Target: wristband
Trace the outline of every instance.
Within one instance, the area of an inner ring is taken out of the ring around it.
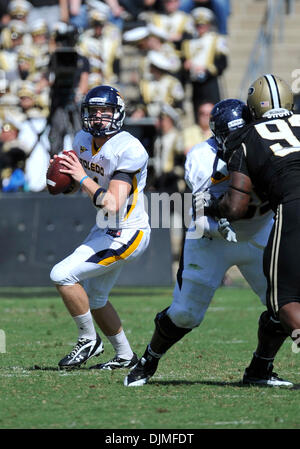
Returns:
[[[80,180],[79,184],[82,185],[82,182],[89,177],[86,175]]]

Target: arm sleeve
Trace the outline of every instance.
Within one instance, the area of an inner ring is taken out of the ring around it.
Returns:
[[[134,178],[134,172],[130,173],[125,172],[121,171],[118,170],[117,172],[116,170],[112,176],[111,180],[120,180],[126,182],[132,186],[133,176]]]
[[[246,158],[242,146],[239,147],[239,148],[234,151],[230,158],[228,164],[228,168],[230,172],[235,171],[240,172],[249,177],[250,177],[249,174],[247,166]]]

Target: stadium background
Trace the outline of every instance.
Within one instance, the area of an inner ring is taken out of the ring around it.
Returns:
[[[0,193],[0,205],[1,211],[0,222],[1,248],[0,261],[1,265],[0,286],[16,285],[51,285],[47,275],[52,265],[71,250],[85,235],[94,219],[94,208],[86,206],[84,216],[75,201],[83,202],[83,196],[71,198],[50,198],[47,192],[33,193]],[[244,100],[249,83],[261,74],[271,72],[283,77],[290,84],[297,81],[297,68],[299,64],[300,54],[298,41],[299,29],[300,2],[296,0],[292,1],[278,0],[231,0],[231,13],[228,19],[228,41],[229,53],[228,66],[220,79],[222,98],[236,97]],[[174,255],[172,249],[171,232],[165,229],[154,230],[151,244],[147,254],[145,285],[172,285],[178,264],[179,252]],[[130,74],[138,56],[137,49],[129,45],[123,45],[124,54],[121,60],[121,79],[126,98],[130,100],[137,95],[137,87],[130,82]],[[136,266],[128,267],[119,281],[119,285],[143,285],[142,277],[137,275]],[[227,280],[228,284],[243,282],[234,266],[229,272]],[[185,102],[185,111],[191,111],[190,93],[187,87]],[[189,120],[192,114],[187,113],[183,118],[183,128],[190,125]],[[59,219],[55,218],[58,209],[69,213],[58,213]],[[127,125],[128,130],[134,129],[128,120]],[[148,127],[141,125],[144,130]]]

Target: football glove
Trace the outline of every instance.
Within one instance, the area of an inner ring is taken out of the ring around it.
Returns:
[[[192,196],[193,220],[194,218],[194,220],[200,215],[204,215],[204,208],[210,206],[213,200],[213,198],[211,194],[207,192],[200,191],[195,193]]]
[[[225,218],[222,218],[218,220],[218,230],[222,237],[229,242],[237,242],[236,234],[232,226],[231,226],[229,221]]]

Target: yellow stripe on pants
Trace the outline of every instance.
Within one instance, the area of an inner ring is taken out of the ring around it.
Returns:
[[[103,266],[107,266],[119,260],[124,259],[125,259],[133,253],[139,245],[142,239],[143,235],[143,231],[139,231],[138,235],[129,247],[125,249],[122,253],[117,255],[111,256],[102,260],[98,262],[98,264]]]

